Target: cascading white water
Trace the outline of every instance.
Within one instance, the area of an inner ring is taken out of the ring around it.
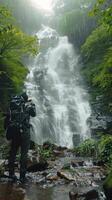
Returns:
[[[47,140],[62,146],[73,147],[73,137],[79,135],[81,140],[90,137],[90,132],[89,128],[87,124],[87,119],[91,116],[91,111],[88,100],[88,96],[86,91],[83,86],[83,82],[80,76],[79,72],[78,55],[74,51],[73,47],[68,41],[67,37],[59,37],[55,30],[48,27],[43,27],[37,34],[40,40],[41,50],[39,54],[35,59],[34,63],[29,68],[30,72],[28,75],[25,85],[28,93],[36,104],[37,112],[37,117],[31,121],[33,128],[33,132],[32,136],[35,142],[41,144]]]

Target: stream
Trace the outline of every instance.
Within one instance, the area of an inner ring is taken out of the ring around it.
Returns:
[[[47,163],[48,161],[48,166],[43,169],[42,170],[42,166],[35,165],[35,161],[31,162],[32,158],[37,157],[34,150],[30,150],[29,155],[30,153],[30,167],[27,174],[27,180],[26,184],[20,184],[19,179],[19,170],[20,169],[16,168],[16,176],[18,177],[18,181],[14,183],[8,178],[0,178],[0,200],[57,200],[95,200],[106,200],[105,196],[102,190],[102,184],[106,174],[106,170],[104,166],[99,166],[90,158],[76,157],[74,153],[69,149],[62,147],[56,147],[52,150],[54,155],[52,158],[48,158]],[[5,174],[7,175],[7,170],[5,170]],[[77,198],[74,196],[78,195]]]

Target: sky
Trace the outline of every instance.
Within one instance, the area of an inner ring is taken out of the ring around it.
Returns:
[[[52,0],[30,0],[33,5],[33,6],[38,7],[41,9],[43,9],[49,12],[52,11]]]

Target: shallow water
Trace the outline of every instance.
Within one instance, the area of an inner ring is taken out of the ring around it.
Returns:
[[[66,150],[64,150],[63,155],[62,157],[58,157],[54,160],[53,161],[49,160],[49,166],[46,170],[42,171],[31,172],[27,173],[28,182],[24,185],[21,185],[19,181],[19,174],[17,171],[16,174],[18,181],[17,182],[12,184],[8,182],[10,180],[7,178],[0,178],[0,200],[69,200],[69,192],[73,190],[74,191],[79,193],[77,194],[84,193],[85,193],[94,189],[99,192],[100,195],[101,193],[101,189],[102,182],[105,177],[105,170],[102,166],[94,166],[91,158],[87,158],[75,157],[75,155],[70,152]],[[100,200],[104,200],[106,199],[102,196],[98,199]],[[7,171],[5,173],[7,176]],[[79,199],[82,200],[84,199]]]
[[[35,184],[29,185],[24,187],[24,189],[20,188],[8,183],[9,184],[0,184],[0,200],[69,200],[69,192],[73,186],[67,185],[59,185],[54,187],[44,188],[40,187],[40,186]],[[26,191],[26,195],[24,190],[25,189]]]
[[[11,184],[7,183],[8,184],[4,183],[6,184],[0,184],[0,200],[70,200],[69,196],[69,192],[75,189],[77,190],[77,189],[74,185],[70,184],[58,185],[52,187],[48,186],[50,187],[45,186],[41,187],[40,185],[34,184],[29,184],[25,186],[22,187],[24,188],[21,188],[15,184]],[[99,200],[106,200],[102,192],[102,194]]]
[[[69,200],[69,192],[73,186],[67,185],[61,185],[49,188],[42,188],[36,185],[32,185],[31,187],[26,189],[28,198],[30,200]]]

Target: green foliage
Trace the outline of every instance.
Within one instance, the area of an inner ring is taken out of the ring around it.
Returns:
[[[0,146],[0,150],[2,159],[8,159],[9,155],[10,146],[5,140],[4,142],[4,138]]]
[[[20,92],[22,89],[24,81],[28,71],[22,63],[22,58],[25,56],[33,56],[37,54],[38,52],[38,41],[37,37],[30,36],[21,31],[21,30],[18,26],[17,28],[16,22],[11,13],[7,8],[1,5],[0,6],[0,95],[0,107],[1,111],[6,111],[8,103],[8,101],[11,95]]]
[[[17,60],[21,58],[21,56],[26,55],[35,55],[38,51],[38,45],[37,38],[35,37],[30,36],[24,33],[14,24],[14,20],[9,10],[5,9],[5,7],[4,6],[0,6],[0,28],[0,58],[11,59],[9,58]]]
[[[4,118],[2,112],[6,111],[8,103],[8,101],[11,95],[22,90],[23,84],[24,81],[27,73],[27,69],[22,65],[21,59],[23,56],[27,54],[27,55],[31,54],[33,55],[37,53],[37,48],[38,50],[37,44],[37,40],[35,37],[31,37],[23,33],[15,24],[15,20],[10,12],[6,7],[2,6],[0,6],[0,95],[0,134],[1,136],[4,132],[3,125]]]
[[[79,145],[79,147],[74,148],[75,153],[80,156],[84,156],[89,157],[91,156],[104,163],[106,163],[110,166],[112,166],[112,136],[108,135],[104,136],[103,136],[97,141],[92,139],[88,139],[83,142],[83,143]]]
[[[82,55],[85,63],[89,62],[90,61],[97,62],[97,63],[99,62],[100,63],[102,58],[104,57],[107,51],[110,46],[111,42],[111,34],[107,32],[106,27],[102,25],[103,26],[100,26],[92,32],[93,33],[89,36],[84,44],[81,49],[82,51]]]
[[[104,109],[103,112],[111,113],[112,111],[111,105],[110,107],[109,105],[111,104],[112,96],[112,22],[112,14],[111,16],[112,11],[112,7],[110,1],[108,1],[98,0],[97,3],[92,11],[95,16],[97,15],[99,19],[99,23],[98,26],[91,34],[86,40],[82,47],[82,59],[84,63],[83,73],[84,73],[90,85],[93,89],[92,93],[99,93],[95,91],[100,91],[100,94],[97,95],[102,95],[103,97],[102,101],[105,102],[102,109]]]
[[[103,25],[102,25],[92,32],[92,33],[87,39],[83,46],[82,47],[82,57],[85,64],[85,68],[83,68],[84,72],[87,77],[89,82],[94,86],[101,88],[103,91],[104,92],[109,93],[112,85],[112,75],[111,71],[112,61],[112,47],[111,49],[112,36]]]
[[[27,74],[28,70],[29,69],[25,68],[21,62],[13,60],[3,60],[1,64],[4,71],[4,76],[8,77],[11,83],[12,83],[12,87],[15,91],[16,92],[20,92],[21,88],[22,90],[23,83]],[[5,84],[3,82],[2,87],[4,86],[5,88]],[[7,84],[6,87],[8,86]]]
[[[74,150],[76,153],[77,154],[81,156],[88,156],[88,157],[92,156],[96,156],[97,152],[97,147],[96,149],[97,145],[97,142],[96,141],[91,139],[88,139],[84,141],[80,146],[75,148]]]
[[[99,17],[99,23],[105,25],[103,26],[107,26],[106,27],[109,32],[112,32],[112,7],[111,2],[110,2],[106,0],[97,0],[97,3],[96,3],[92,12],[93,15],[98,15]]]
[[[104,184],[103,185],[106,190],[106,188],[110,189],[111,188],[112,190],[112,169],[104,182]]]
[[[29,36],[24,33],[17,27],[13,24],[12,16],[7,14],[5,17],[6,24],[4,21],[4,7],[1,7],[1,17],[0,24],[2,28],[1,27],[0,34],[0,58],[11,59],[9,58],[17,59],[15,60],[22,58],[20,57],[24,55],[28,54],[27,55],[31,54],[34,55],[36,54],[38,50],[36,38],[31,36]],[[8,12],[6,8],[6,13]],[[11,21],[12,19],[12,23]],[[10,24],[9,22],[10,20]]]
[[[99,160],[104,161],[102,162],[107,162],[108,164],[112,164],[112,159],[111,161],[112,157],[112,136],[111,136],[105,135],[107,136],[103,136],[100,141],[98,147],[98,153],[99,157],[98,155]]]
[[[53,155],[52,147],[51,147],[47,149],[42,148],[44,147],[40,147],[39,150],[39,155],[41,159],[47,161],[47,159],[51,158]]]
[[[99,68],[101,69],[99,73],[93,78],[93,82],[95,85],[99,85],[99,87],[101,87],[103,89],[107,92],[111,91],[112,83],[112,48],[109,48],[109,49],[105,57],[104,58],[103,62],[100,64]]]

